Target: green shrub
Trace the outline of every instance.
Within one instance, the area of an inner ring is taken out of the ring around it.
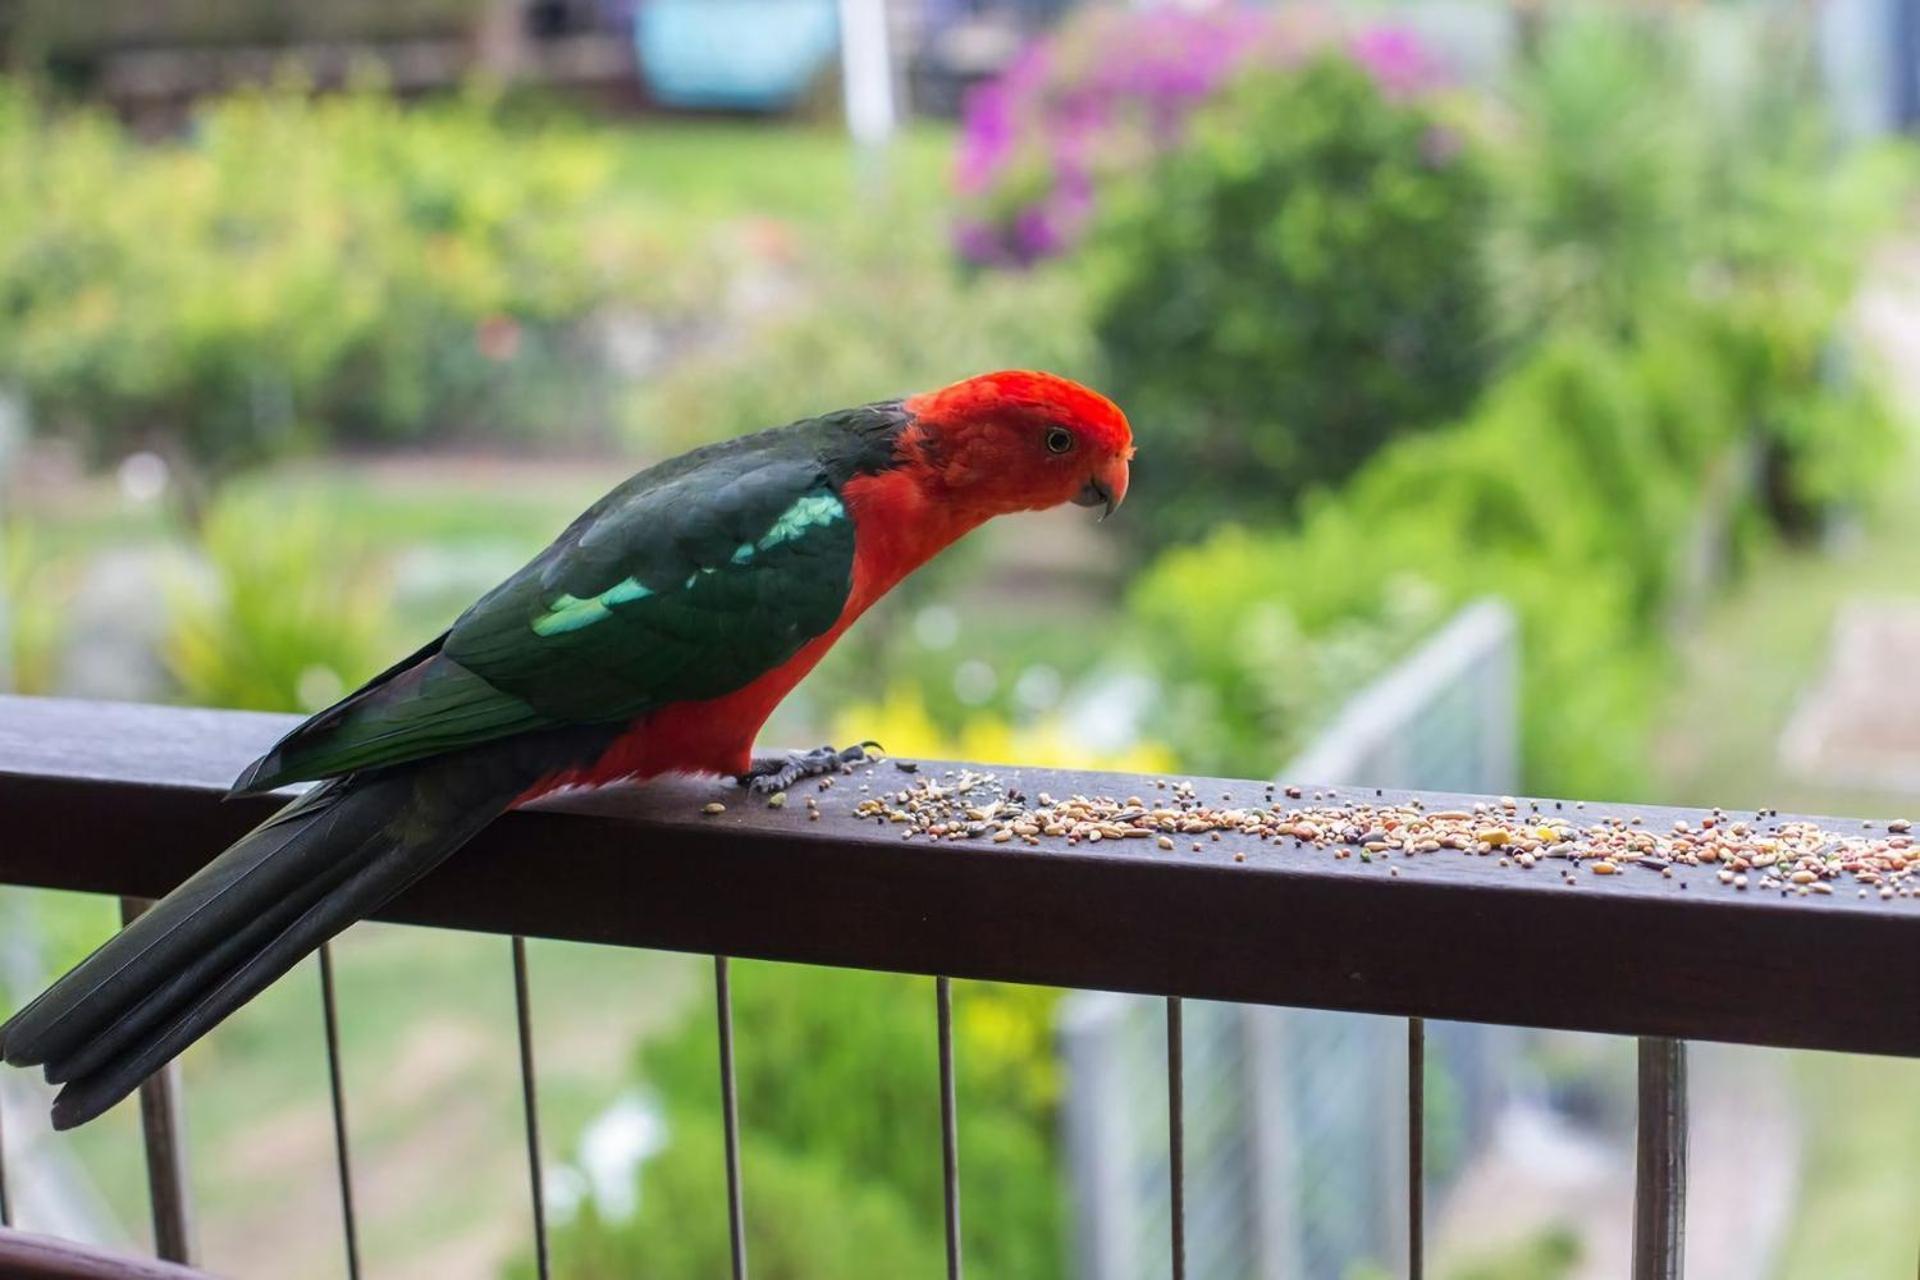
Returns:
[[[1730,414],[1767,456],[1767,511],[1780,529],[1807,530],[1832,506],[1861,500],[1897,447],[1897,436],[1869,372],[1850,367],[1841,325],[1874,238],[1891,228],[1913,179],[1911,157],[1899,149],[1842,149],[1816,108],[1813,53],[1801,28],[1759,16],[1733,28],[1709,15],[1627,16],[1577,7],[1556,13],[1517,84],[1510,142],[1494,152],[1503,191],[1494,255],[1512,328],[1537,335],[1571,324],[1636,341],[1642,364],[1675,395],[1690,395],[1712,421]],[[1726,48],[1731,38],[1747,57],[1711,68],[1697,65],[1703,46]],[[1687,430],[1683,414],[1673,414],[1661,430]],[[1705,23],[1705,33],[1675,29]]]
[[[997,368],[1024,366],[1091,378],[1092,352],[1078,281],[1057,268],[1023,274],[964,277],[953,264],[940,237],[939,212],[897,195],[801,248],[794,281],[807,305],[764,308],[734,341],[707,346],[637,389],[627,407],[633,436],[654,446],[686,447],[850,404],[926,390]]]
[[[1650,292],[1673,293],[1704,250],[1710,136],[1702,116],[1705,106],[1689,85],[1682,42],[1655,23],[1592,8],[1566,6],[1546,16],[1537,46],[1515,76],[1506,143],[1488,152],[1502,197],[1495,207],[1494,254],[1508,321],[1519,336],[1564,319],[1603,327],[1626,324]]]
[[[876,1184],[854,1184],[831,1162],[746,1138],[742,1150],[747,1252],[752,1274],[778,1280],[827,1280],[938,1275],[942,1264],[941,1245],[896,1189]],[[637,1212],[628,1220],[610,1220],[589,1200],[576,1218],[552,1234],[554,1273],[580,1280],[700,1280],[730,1274],[723,1136],[717,1116],[710,1112],[704,1118],[681,1112],[672,1117],[668,1147],[638,1172]],[[528,1280],[536,1273],[531,1262],[516,1262],[508,1274]]]
[[[169,614],[164,657],[185,701],[193,705],[311,713],[323,708],[379,670],[391,657],[383,643],[386,593],[379,576],[370,573],[366,555],[316,508],[288,509],[262,501],[228,497],[213,508],[198,539],[212,577],[209,583],[175,582],[168,593]]]
[[[53,693],[73,588],[71,565],[46,553],[33,525],[16,516],[0,523],[0,639],[7,647],[0,654],[0,691],[40,695]]]
[[[943,1235],[937,1063],[934,1054],[932,985],[926,978],[737,961],[731,986],[738,1039],[737,1061],[749,1244],[754,1272],[805,1280],[878,1280],[937,1273]],[[1058,1070],[1052,1051],[1053,991],[966,982],[955,992],[957,1092],[960,1100],[965,1246],[969,1274],[1027,1280],[1061,1275],[1066,1262],[1065,1207],[1055,1148]],[[724,1272],[725,1247],[713,1021],[703,1010],[677,1032],[643,1046],[640,1075],[663,1102],[672,1145],[639,1172],[639,1212],[626,1223],[609,1223],[592,1209],[555,1233],[558,1256],[580,1259],[581,1274],[699,1280]]]
[[[1620,794],[1639,778],[1642,735],[1658,673],[1661,610],[1706,467],[1737,434],[1732,415],[1702,416],[1697,396],[1671,403],[1655,377],[1662,351],[1570,335],[1549,343],[1490,394],[1481,410],[1459,426],[1397,442],[1375,456],[1340,493],[1310,502],[1296,531],[1260,535],[1229,529],[1198,546],[1168,553],[1142,578],[1131,604],[1174,680],[1221,691],[1208,714],[1161,731],[1203,767],[1277,769],[1339,699],[1419,639],[1445,611],[1480,595],[1501,595],[1517,609],[1523,622],[1523,729],[1529,785],[1580,794]],[[1278,665],[1258,640],[1261,631],[1286,635],[1308,664]],[[1676,442],[1659,427],[1678,420],[1689,428]],[[1364,658],[1343,674],[1334,665],[1343,652]]]
[[[0,377],[24,394],[39,427],[91,443],[98,456],[154,446],[177,465],[221,470],[330,441],[397,441],[450,433],[590,432],[605,417],[588,320],[612,301],[667,308],[702,291],[694,256],[638,233],[633,209],[611,204],[617,157],[609,135],[576,128],[508,129],[480,96],[408,107],[373,89],[316,99],[296,87],[237,95],[205,106],[186,140],[144,146],[100,113],[48,113],[23,91],[0,85]]]
[[[1091,247],[1096,333],[1111,370],[1112,391],[1139,424],[1154,464],[1140,467],[1137,510],[1150,511],[1154,533],[1191,533],[1233,516],[1272,520],[1310,485],[1337,482],[1391,436],[1456,416],[1479,390],[1490,366],[1490,297],[1478,243],[1488,194],[1476,152],[1427,105],[1387,97],[1354,63],[1329,55],[1294,71],[1250,71],[1194,119],[1190,139],[1120,195]]]
[[[1129,602],[1142,639],[1174,688],[1153,731],[1199,768],[1277,768],[1350,690],[1408,646],[1442,612],[1483,593],[1506,597],[1523,618],[1523,756],[1530,786],[1571,793],[1622,794],[1640,783],[1648,721],[1664,675],[1667,627],[1683,594],[1711,586],[1687,562],[1713,528],[1734,566],[1752,538],[1812,529],[1831,507],[1870,500],[1900,440],[1876,376],[1850,361],[1844,323],[1875,237],[1891,225],[1913,180],[1910,158],[1897,151],[1838,152],[1799,88],[1800,50],[1759,42],[1754,75],[1705,87],[1668,29],[1643,18],[1577,11],[1551,17],[1539,53],[1517,84],[1515,117],[1487,135],[1501,193],[1493,256],[1513,352],[1511,365],[1455,426],[1386,443],[1339,488],[1304,503],[1297,529],[1264,535],[1224,529],[1193,549],[1168,553],[1145,574]],[[1169,370],[1167,401],[1206,403],[1212,365]],[[1141,494],[1154,455],[1143,449]]]

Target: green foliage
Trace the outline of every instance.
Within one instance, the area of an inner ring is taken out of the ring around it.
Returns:
[[[256,500],[226,498],[209,514],[199,541],[213,578],[210,583],[176,582],[168,593],[169,623],[164,655],[184,700],[195,705],[313,713],[375,673],[390,657],[382,642],[386,592],[352,541],[315,509],[284,508]]]
[[[1383,570],[1373,577],[1370,565],[1391,563],[1372,531],[1346,519],[1340,508],[1322,504],[1306,522],[1313,535],[1273,540],[1232,525],[1203,543],[1167,552],[1140,578],[1129,599],[1133,623],[1165,688],[1150,732],[1173,746],[1183,768],[1224,776],[1259,775],[1279,768],[1359,689],[1404,655],[1440,622],[1445,601],[1433,584],[1415,575]]]
[[[0,658],[0,691],[29,694],[47,694],[53,692],[72,588],[70,565],[44,552],[34,526],[16,516],[0,523],[0,637],[8,646]]]
[[[609,203],[615,163],[607,135],[566,128],[508,130],[479,96],[410,108],[373,89],[313,100],[297,87],[236,95],[205,107],[186,141],[144,146],[97,112],[47,113],[25,91],[0,85],[0,377],[20,389],[40,427],[86,440],[103,456],[148,443],[180,463],[223,469],[331,440],[393,441],[446,432],[590,431],[599,391],[584,321],[613,297],[670,306],[673,289],[699,290],[698,272],[664,270],[677,248],[644,239]]]
[[[1564,1224],[1555,1224],[1506,1249],[1489,1253],[1464,1263],[1448,1272],[1448,1280],[1562,1280],[1574,1274],[1583,1257],[1584,1251],[1577,1230]]]
[[[1225,529],[1195,548],[1167,553],[1137,585],[1130,607],[1174,692],[1155,731],[1198,768],[1279,766],[1342,696],[1407,648],[1444,611],[1487,593],[1507,598],[1523,618],[1523,735],[1529,786],[1570,793],[1618,794],[1640,785],[1648,718],[1665,674],[1665,630],[1686,595],[1708,588],[1756,536],[1810,529],[1830,507],[1867,499],[1899,442],[1878,380],[1846,359],[1842,316],[1861,281],[1866,249],[1896,214],[1913,175],[1904,155],[1870,151],[1838,156],[1794,89],[1795,50],[1757,36],[1754,75],[1712,87],[1642,18],[1576,11],[1555,17],[1515,93],[1519,111],[1488,152],[1503,195],[1493,250],[1514,358],[1457,426],[1386,443],[1339,489],[1304,503],[1296,528],[1262,535]],[[1317,364],[1281,364],[1317,387],[1341,386]]]
[[[1127,406],[1162,465],[1139,468],[1137,510],[1151,511],[1155,533],[1190,533],[1230,516],[1272,520],[1309,486],[1338,481],[1393,435],[1450,418],[1470,403],[1490,368],[1490,293],[1479,248],[1488,192],[1476,151],[1429,106],[1390,98],[1355,64],[1329,55],[1294,71],[1252,70],[1194,119],[1190,140],[1121,195],[1093,245],[1095,324],[1117,398]]]
[[[901,1141],[901,1134],[937,1131],[939,1103],[931,985],[925,978],[738,961],[733,970],[734,1017],[753,1033],[740,1039],[737,1053],[750,1254],[754,1271],[801,1280],[879,1280],[937,1272],[943,1236],[939,1144]],[[1053,991],[968,983],[955,990],[957,1087],[963,1120],[966,1253],[970,1275],[1036,1280],[1063,1274],[1065,1210],[1053,1145],[1059,1082],[1051,1044]],[[703,1012],[673,1034],[643,1046],[641,1073],[664,1103],[670,1147],[640,1170],[638,1211],[630,1222],[610,1223],[593,1208],[555,1234],[566,1274],[701,1279],[725,1271],[724,1217],[712,1209],[723,1196],[711,1017]]]
[[[847,405],[928,389],[996,368],[1029,367],[1091,377],[1092,356],[1078,283],[1062,270],[963,278],[940,240],[938,213],[900,192],[840,229],[802,247],[792,282],[806,306],[770,306],[748,319],[739,340],[716,344],[682,361],[636,393],[628,414],[637,438],[682,447]]]
[[[1669,289],[1701,248],[1707,138],[1700,103],[1690,91],[1681,42],[1657,26],[1617,14],[1571,6],[1552,10],[1534,54],[1521,66],[1513,91],[1510,140],[1489,152],[1503,197],[1497,206],[1495,253],[1511,323],[1520,331],[1570,315],[1594,323],[1617,323],[1651,287]]]
[[[742,1174],[747,1190],[746,1237],[752,1274],[780,1280],[937,1275],[942,1265],[940,1246],[897,1190],[876,1184],[852,1184],[830,1163],[749,1139],[742,1146]],[[583,1280],[689,1280],[730,1274],[730,1251],[724,1211],[726,1191],[722,1130],[710,1111],[704,1119],[686,1113],[675,1117],[669,1146],[641,1172],[639,1208],[629,1221],[609,1220],[589,1201],[578,1218],[553,1234],[554,1273]],[[529,1279],[536,1273],[530,1262],[519,1262],[508,1274]]]
[[[1648,321],[1643,339],[1628,342],[1569,329],[1549,340],[1489,394],[1478,412],[1456,427],[1397,442],[1374,457],[1340,493],[1309,503],[1297,530],[1262,535],[1229,528],[1196,547],[1166,553],[1141,579],[1130,604],[1179,692],[1159,733],[1199,767],[1279,767],[1337,700],[1415,641],[1446,610],[1486,593],[1508,599],[1523,619],[1523,735],[1530,786],[1572,794],[1620,794],[1640,781],[1646,725],[1663,670],[1663,626],[1676,594],[1693,586],[1679,571],[1714,475],[1736,464],[1750,428],[1749,395],[1771,405],[1790,404],[1797,393],[1828,418],[1826,448],[1858,452],[1848,433],[1878,436],[1886,414],[1863,390],[1836,395],[1784,385],[1747,388],[1713,353],[1723,317],[1704,311]],[[1760,495],[1735,487],[1718,517],[1737,535]]]
[[[1846,365],[1840,319],[1859,283],[1867,244],[1891,226],[1913,176],[1910,157],[1892,149],[1841,154],[1808,99],[1814,63],[1802,28],[1760,16],[1747,25],[1736,72],[1690,65],[1688,50],[1727,44],[1706,15],[1664,21],[1577,8],[1557,15],[1516,89],[1515,137],[1496,153],[1506,199],[1495,242],[1511,325],[1527,333],[1574,324],[1666,346],[1667,381],[1691,380],[1716,409],[1732,412],[1770,455],[1768,510],[1783,529],[1806,529],[1826,507],[1861,499],[1897,446],[1897,433],[1869,376]],[[1702,25],[1682,40],[1672,27],[1685,20]]]

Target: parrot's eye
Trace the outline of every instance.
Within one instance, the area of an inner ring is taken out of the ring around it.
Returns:
[[[1071,432],[1062,427],[1055,426],[1048,429],[1045,438],[1045,443],[1049,452],[1055,454],[1063,454],[1068,452],[1073,448],[1074,438]]]

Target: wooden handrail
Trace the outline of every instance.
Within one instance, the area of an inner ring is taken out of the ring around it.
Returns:
[[[383,919],[471,930],[953,976],[1631,1034],[1920,1056],[1920,1004],[1879,994],[1880,976],[1910,971],[1920,947],[1920,899],[1735,892],[1708,866],[1574,878],[1455,854],[1369,862],[1237,835],[1162,851],[1153,839],[1065,845],[900,839],[900,828],[852,815],[863,787],[892,790],[913,780],[888,764],[778,809],[748,800],[729,783],[686,779],[558,799],[505,818],[381,914]],[[222,803],[225,784],[291,722],[282,716],[0,697],[0,882],[149,897],[161,895],[277,804],[271,797]],[[1028,794],[1154,795],[1155,778],[973,765]],[[1580,820],[1628,814],[1661,831],[1700,812],[1588,803]],[[1257,805],[1264,783],[1192,779],[1208,803],[1227,793]],[[1427,795],[1429,810],[1470,805],[1471,798]],[[1340,797],[1368,801],[1408,794],[1347,790]]]
[[[112,1252],[51,1237],[0,1228],[0,1275],[10,1280],[211,1280],[210,1273],[169,1263]]]

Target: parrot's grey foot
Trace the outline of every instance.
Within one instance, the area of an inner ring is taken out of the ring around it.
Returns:
[[[879,749],[878,742],[868,741],[840,750],[828,745],[804,752],[791,752],[783,756],[755,760],[749,770],[737,780],[756,794],[768,794],[780,792],[805,779],[847,772],[854,765],[868,762],[874,758],[868,754],[868,748]]]

